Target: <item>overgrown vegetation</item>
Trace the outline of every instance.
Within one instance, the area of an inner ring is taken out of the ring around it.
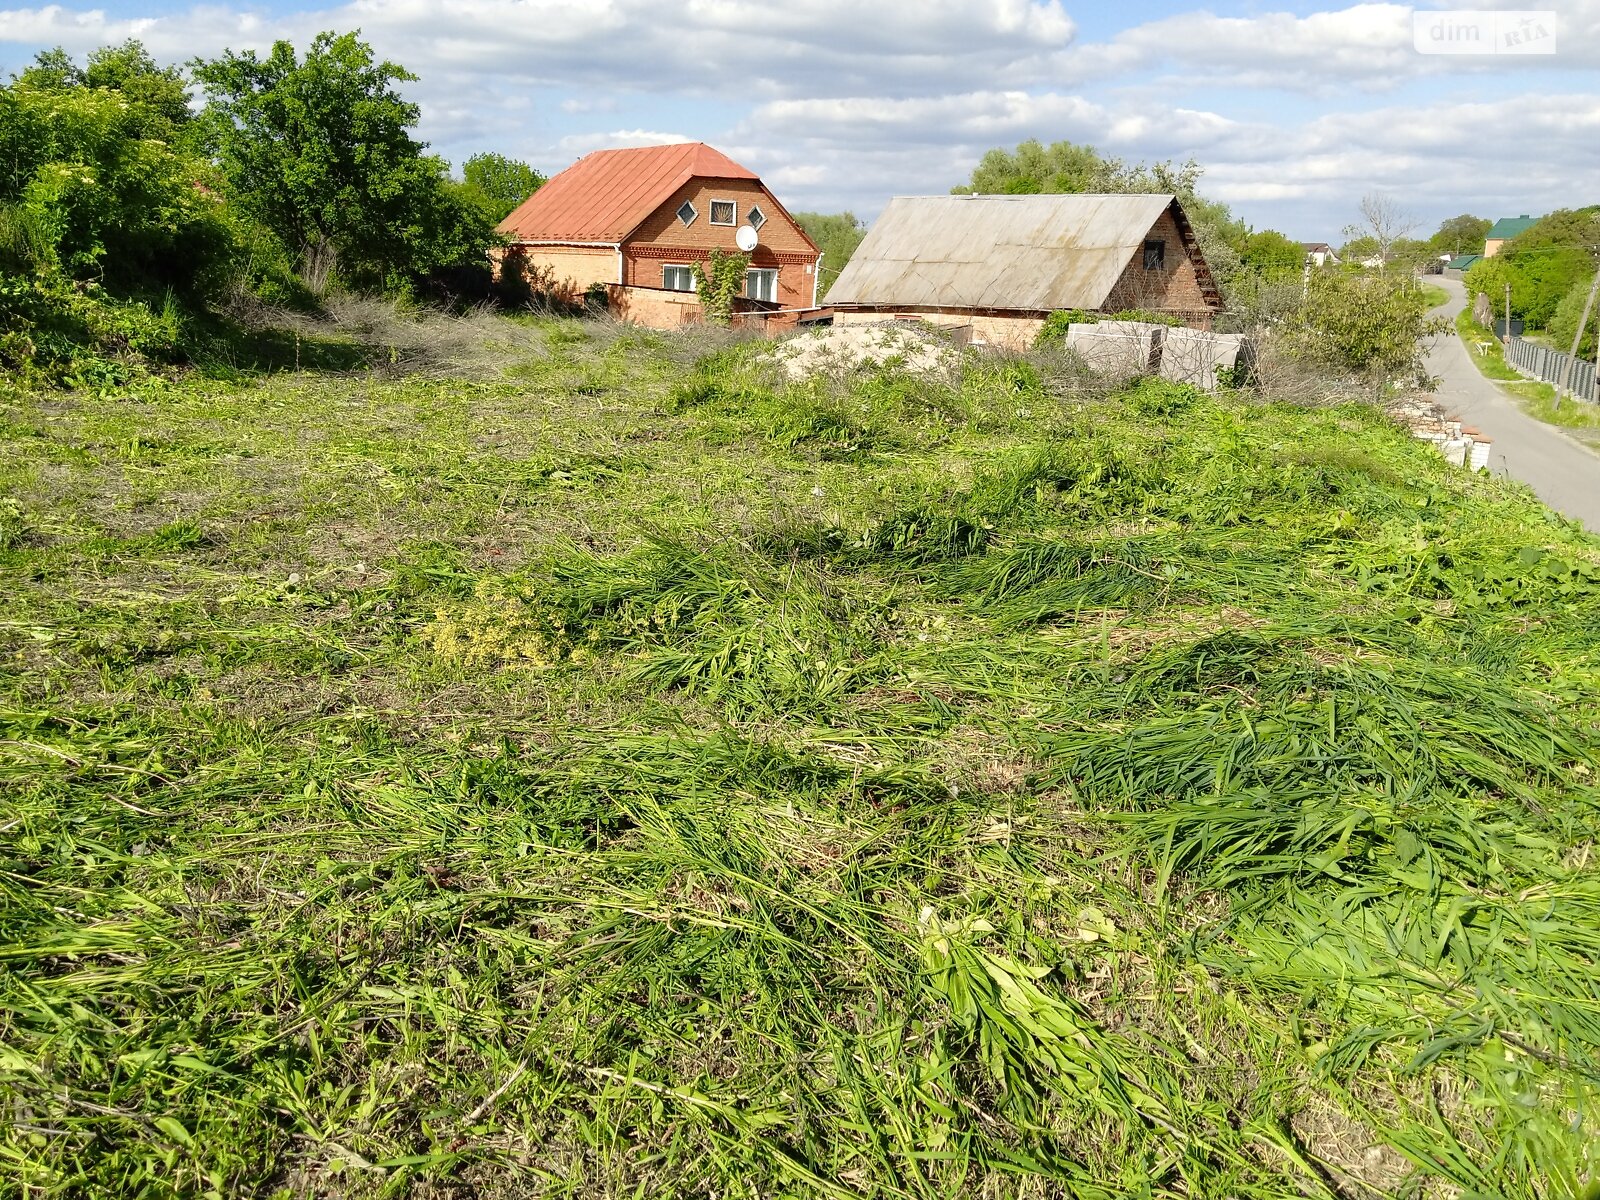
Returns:
[[[380,347],[372,373],[154,385],[106,396],[8,392],[0,403],[0,655],[0,953],[0,1178],[28,1195],[1320,1196],[1574,1196],[1592,1184],[1600,1058],[1595,760],[1600,664],[1600,546],[1508,482],[1454,471],[1368,406],[1303,409],[1149,381],[1103,396],[1060,359],[969,359],[947,378],[879,369],[782,384],[758,340],[477,315],[429,337],[458,348],[408,377],[409,347]]]
[[[1431,301],[1418,280],[1399,274],[1363,274],[1341,271],[1317,271],[1308,277],[1303,301],[1283,332],[1297,354],[1329,369],[1365,379],[1379,390],[1395,384],[1412,388],[1425,382],[1423,340],[1447,332],[1449,321],[1427,316]]]
[[[252,356],[251,342],[270,335],[247,318],[263,309],[312,310],[342,292],[479,300],[490,296],[485,254],[505,195],[539,179],[525,164],[485,154],[468,163],[466,183],[450,182],[444,164],[410,136],[419,114],[394,89],[412,76],[394,63],[378,63],[355,35],[322,34],[302,54],[281,42],[264,58],[248,53],[191,65],[208,103],[193,114],[187,77],[179,68],[158,65],[137,41],[95,50],[81,65],[61,50],[46,51],[0,91],[0,370],[24,382],[112,389],[178,365]]]
[[[1575,329],[1585,293],[1600,261],[1600,205],[1576,210],[1559,210],[1540,219],[1527,230],[1506,242],[1495,256],[1482,259],[1467,271],[1464,280],[1470,295],[1485,294],[1491,299],[1497,316],[1502,314],[1505,291],[1509,284],[1512,318],[1522,320],[1530,330],[1553,329],[1558,310],[1562,313],[1560,336],[1569,341]]]
[[[704,270],[696,272],[695,281],[704,319],[713,325],[726,326],[730,323],[736,299],[744,294],[750,258],[748,254],[727,251],[714,247],[709,253]]]

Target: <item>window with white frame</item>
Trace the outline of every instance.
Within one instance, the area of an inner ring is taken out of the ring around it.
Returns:
[[[758,230],[766,223],[767,217],[757,205],[752,205],[748,212],[747,218],[748,222],[754,229]]]
[[[777,301],[777,289],[778,271],[774,269],[752,269],[747,272],[746,296],[752,299],[774,303]]]
[[[674,264],[667,264],[663,266],[662,287],[667,290],[684,291],[695,291],[696,287],[694,268],[690,265]]]
[[[698,212],[691,201],[686,200],[679,208],[677,212],[678,219],[686,226],[691,225],[698,215]]]
[[[732,226],[737,222],[737,204],[733,199],[725,200],[713,199],[710,203],[710,224]]]

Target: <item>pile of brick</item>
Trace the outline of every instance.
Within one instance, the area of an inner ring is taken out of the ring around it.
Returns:
[[[1394,401],[1389,406],[1389,412],[1407,426],[1415,437],[1433,443],[1448,463],[1478,471],[1488,465],[1492,440],[1473,427],[1465,425],[1435,402],[1423,396],[1410,396]]]

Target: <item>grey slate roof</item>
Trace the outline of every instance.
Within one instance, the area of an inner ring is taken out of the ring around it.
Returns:
[[[826,302],[831,306],[963,308],[1036,311],[1101,307],[1155,222],[1175,200],[1171,194],[1050,194],[1042,195],[896,197],[890,201],[830,290]]]

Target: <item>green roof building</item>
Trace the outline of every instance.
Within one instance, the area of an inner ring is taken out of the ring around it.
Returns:
[[[1509,217],[1501,218],[1492,225],[1486,235],[1483,255],[1487,257],[1495,255],[1504,243],[1531,228],[1540,219],[1524,214],[1517,217]]]

